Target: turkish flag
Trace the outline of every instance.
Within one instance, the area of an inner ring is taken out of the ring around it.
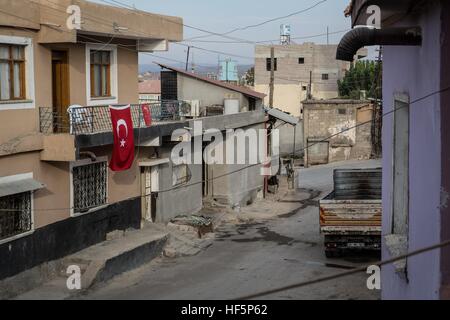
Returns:
[[[147,127],[151,126],[152,122],[151,108],[150,107],[148,104],[143,104],[141,108],[142,108],[142,110],[144,121]]]
[[[131,114],[131,109],[130,105],[122,107],[115,107],[111,106],[109,107],[111,116],[114,140],[114,146],[111,161],[109,166],[112,171],[122,171],[127,170],[132,166],[134,159],[134,139],[133,124]]]

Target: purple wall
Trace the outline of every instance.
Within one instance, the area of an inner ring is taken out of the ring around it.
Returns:
[[[410,171],[409,236],[409,251],[435,244],[440,242],[440,205],[441,173],[440,104],[440,96],[436,95],[423,101],[410,105]],[[421,11],[421,16],[414,20],[401,22],[408,26],[420,25],[422,27],[423,39],[422,47],[384,47],[383,58],[384,66],[383,87],[384,113],[393,110],[394,93],[408,93],[411,101],[440,89],[440,6],[433,2],[428,9]],[[408,259],[408,283],[396,274],[392,265],[382,268],[382,299],[438,299],[440,283],[439,250]],[[389,234],[391,229],[392,211],[392,158],[393,116],[389,115],[384,118],[383,131],[383,234]],[[383,244],[383,260],[391,257]]]

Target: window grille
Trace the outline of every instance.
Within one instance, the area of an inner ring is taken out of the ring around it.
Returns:
[[[97,162],[92,164],[77,166],[73,168],[73,185],[74,213],[80,213],[85,212],[93,208],[103,205],[107,203],[107,162]]]
[[[6,239],[29,231],[32,229],[31,192],[22,193],[6,196],[0,198],[0,240]]]

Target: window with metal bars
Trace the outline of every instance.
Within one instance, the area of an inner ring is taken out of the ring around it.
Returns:
[[[107,204],[107,162],[98,162],[89,164],[77,166],[72,169],[73,179],[73,189],[74,209],[74,213],[84,213],[94,208]]]
[[[0,241],[11,237],[25,233],[32,230],[31,194],[32,192],[27,192],[1,197],[0,198]]]

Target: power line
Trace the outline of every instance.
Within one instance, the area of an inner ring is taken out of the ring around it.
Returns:
[[[210,43],[231,44],[260,44],[271,43],[279,41],[279,39],[265,40],[255,41],[252,43],[242,42],[236,41],[232,41],[210,40],[192,40],[187,39],[182,41],[184,42],[197,43]],[[314,38],[327,36],[328,35],[340,34],[341,33],[347,32],[352,29],[344,29],[346,30],[341,30],[333,32],[310,35],[305,36],[291,37],[291,40],[297,40]]]
[[[447,240],[440,243],[420,249],[389,259],[380,261],[376,263],[373,263],[340,273],[311,280],[297,283],[277,288],[259,292],[237,298],[232,300],[247,300],[269,295],[270,294],[278,293],[319,283],[337,279],[349,276],[358,273],[362,272],[366,272],[369,267],[374,266],[378,266],[380,267],[386,265],[405,259],[438,249],[446,247],[450,245],[450,240]]]
[[[237,31],[243,31],[251,28],[255,28],[275,21],[284,19],[309,11],[314,8],[325,2],[329,1],[327,0],[322,0],[307,8],[291,13],[287,15],[267,20],[260,23],[255,24],[236,28],[224,33],[220,34],[220,36],[225,36],[229,34],[233,33]],[[198,36],[200,37],[195,37],[188,39],[191,40],[206,37],[204,36]]]
[[[212,181],[237,173],[249,168],[262,165],[262,163],[258,163],[243,167],[234,171],[223,174],[209,179],[201,180],[197,182],[189,184],[183,185],[161,190],[154,193],[164,193],[173,191],[181,188],[185,188]],[[414,104],[427,99],[433,96],[450,90],[450,86],[431,93],[421,97],[412,101],[407,105],[402,105],[398,107],[394,108],[390,111],[382,114],[382,117],[384,117],[395,112],[400,109]],[[313,146],[318,143],[327,141],[332,138],[348,131],[373,122],[370,120],[345,129],[324,139],[313,144],[309,144],[309,145],[303,148],[296,150],[296,152],[303,151]],[[141,198],[145,198],[149,196],[137,196],[123,200],[131,200]],[[52,210],[64,210],[79,209],[75,208],[67,207],[69,208],[57,209]],[[20,211],[15,209],[7,210],[9,209],[0,209],[0,211]],[[36,211],[38,210],[40,211],[51,210],[53,209],[32,209]]]
[[[211,31],[201,28],[190,25],[184,24],[186,23],[181,23],[165,18],[161,16],[162,19],[175,24],[179,25],[198,31],[208,34],[212,36],[218,36],[232,40],[244,42],[250,42],[249,40],[241,39],[242,38],[231,37],[224,35],[223,36],[219,33]],[[128,9],[128,8],[135,11],[139,11],[148,14],[148,12],[132,7],[130,5],[122,3],[123,2],[110,0],[111,1],[117,4],[119,4]],[[111,4],[105,0],[100,0],[103,2]]]

